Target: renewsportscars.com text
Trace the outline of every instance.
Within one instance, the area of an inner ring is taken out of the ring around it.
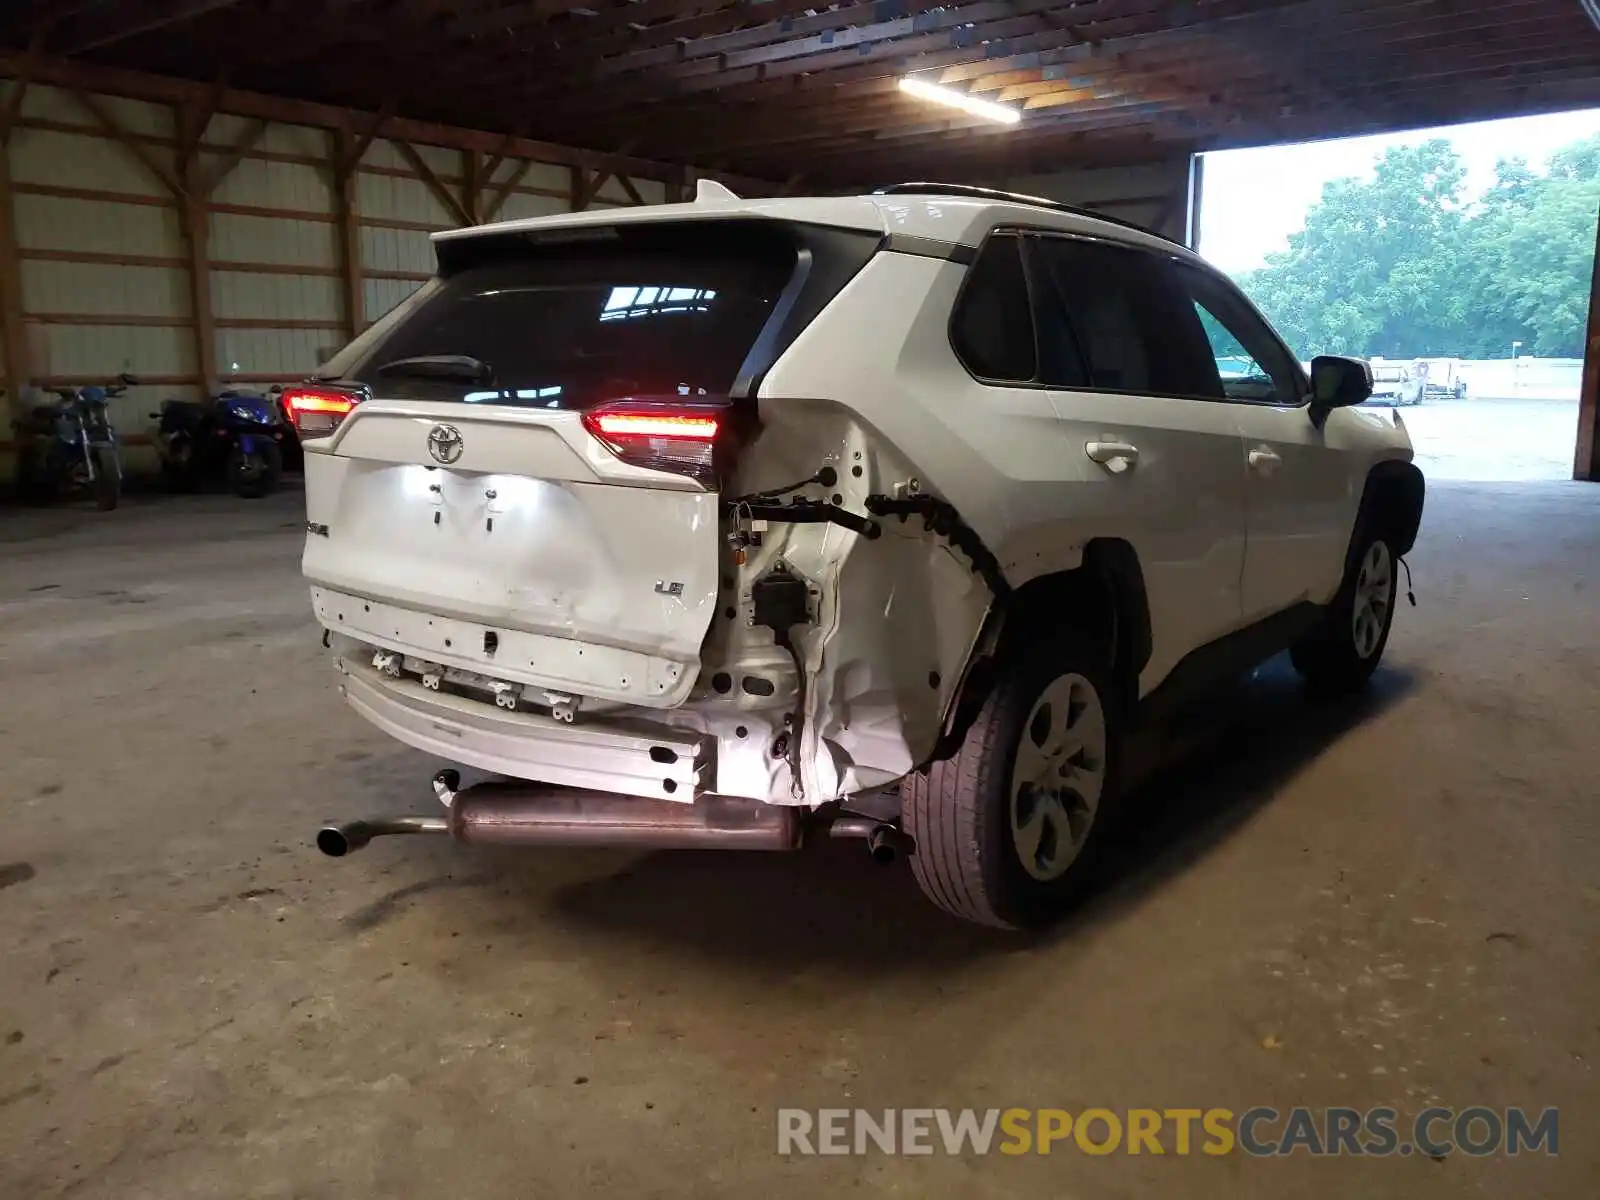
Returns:
[[[1559,1111],[1548,1107],[1534,1116],[1522,1108],[1429,1108],[1405,1119],[1394,1108],[1277,1109],[1260,1105],[1237,1113],[1227,1108],[1043,1109],[779,1109],[777,1115],[777,1151],[786,1156],[829,1155],[1048,1155],[1052,1153],[1159,1155],[1339,1156],[1480,1156],[1559,1153]]]

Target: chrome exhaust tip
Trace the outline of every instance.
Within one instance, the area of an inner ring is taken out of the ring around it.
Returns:
[[[315,842],[321,852],[330,857],[341,857],[365,847],[375,837],[408,834],[448,834],[451,830],[445,818],[416,816],[404,816],[360,820],[324,826],[316,835]]]

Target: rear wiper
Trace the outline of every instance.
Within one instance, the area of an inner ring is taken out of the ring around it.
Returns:
[[[489,364],[471,356],[439,355],[410,357],[391,361],[377,368],[377,374],[457,380],[468,382],[491,382],[495,373]]]

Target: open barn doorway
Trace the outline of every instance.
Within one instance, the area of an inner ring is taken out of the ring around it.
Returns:
[[[1420,463],[1431,478],[1508,481],[1571,478],[1600,203],[1600,108],[1396,134],[1205,154],[1198,231],[1200,252],[1235,278],[1305,360],[1325,352],[1370,358],[1377,387],[1371,404],[1397,407],[1412,436]]]

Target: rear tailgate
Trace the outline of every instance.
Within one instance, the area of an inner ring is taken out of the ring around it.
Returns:
[[[462,416],[427,402],[373,400],[358,407],[322,452],[308,459],[308,534],[303,564],[306,577],[328,593],[317,598],[324,625],[441,664],[468,666],[504,679],[646,704],[679,703],[698,674],[698,655],[717,597],[717,496],[669,475],[664,486],[639,486],[639,475],[661,475],[616,461],[583,427],[580,413],[485,407]],[[453,431],[460,455],[448,468],[431,460],[428,437],[440,427]],[[426,615],[419,622],[389,613],[391,605]]]
[[[308,533],[303,563],[324,625],[400,655],[406,672],[435,665],[529,686],[659,708],[683,702],[699,673],[699,652],[719,597],[716,438],[734,423],[737,385],[795,273],[796,246],[778,222],[637,226],[556,247],[493,239],[456,243],[440,279],[332,362],[324,373],[363,398],[327,435],[306,440]],[[595,422],[618,410],[710,414],[710,418],[670,416],[613,438]],[[681,434],[672,422],[710,422],[711,435]]]

